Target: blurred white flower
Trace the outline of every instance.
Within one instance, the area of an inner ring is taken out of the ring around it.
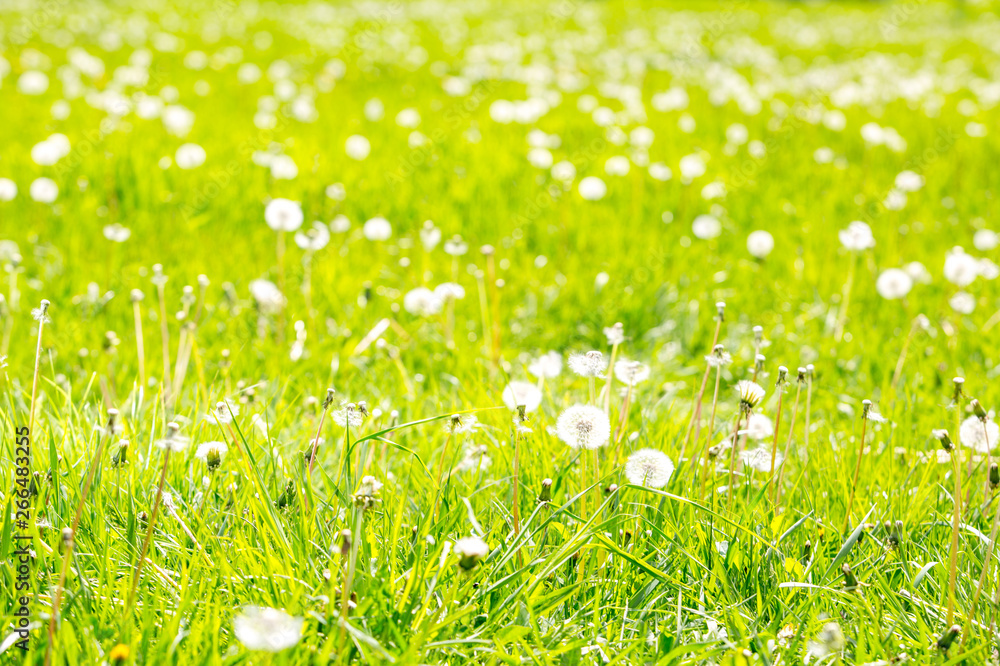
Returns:
[[[649,378],[650,374],[650,368],[646,365],[638,361],[622,359],[615,363],[614,369],[615,377],[623,384],[627,386],[633,387]]]
[[[568,365],[571,371],[580,376],[585,377],[602,377],[607,365],[600,351],[590,351],[584,354],[571,354],[568,360]]]
[[[757,230],[750,233],[747,238],[747,248],[749,253],[754,257],[760,259],[766,258],[774,250],[774,239],[771,233],[765,230]]]
[[[323,249],[329,243],[331,236],[327,226],[321,222],[315,221],[311,227],[303,231],[299,231],[295,233],[294,240],[297,246],[301,249],[308,251],[313,252]]]
[[[949,300],[949,304],[952,308],[952,309],[961,314],[970,314],[975,310],[976,302],[974,297],[967,292],[961,291],[953,295]]]
[[[751,415],[748,420],[745,431],[747,436],[751,439],[758,441],[769,439],[774,436],[774,428],[773,423],[770,418],[762,414],[757,413]]]
[[[233,621],[235,635],[247,649],[266,652],[276,653],[292,647],[300,641],[305,620],[300,617],[294,617],[282,610],[264,607],[247,606]]]
[[[202,165],[206,160],[207,155],[205,150],[200,145],[193,143],[186,143],[179,146],[175,154],[175,162],[180,169],[185,170],[196,168]]]
[[[965,252],[961,247],[955,247],[946,256],[944,267],[944,275],[947,280],[960,288],[965,287],[972,283],[979,275],[979,264],[978,260]]]
[[[103,234],[106,239],[118,243],[122,243],[129,239],[131,232],[130,228],[125,227],[119,223],[114,223],[103,227]]]
[[[987,251],[995,249],[1000,243],[1000,236],[995,231],[987,229],[980,229],[974,234],[973,244],[975,248],[981,251]]]
[[[844,229],[839,232],[839,238],[842,245],[847,249],[851,251],[863,251],[871,248],[875,246],[875,240],[870,227],[867,223],[860,221],[853,221]]]
[[[975,416],[970,416],[962,422],[960,429],[960,440],[961,444],[979,453],[984,453],[996,449],[1000,435],[1000,427],[990,417],[984,422]]]
[[[562,370],[563,362],[562,355],[555,351],[550,351],[534,360],[528,365],[527,369],[529,373],[536,377],[550,379],[558,377]]]
[[[582,198],[589,201],[597,201],[603,199],[607,193],[607,187],[603,180],[597,177],[592,176],[584,178],[579,184],[578,189],[579,193]]]
[[[674,471],[674,463],[666,454],[658,450],[646,448],[638,450],[632,453],[627,460],[624,469],[625,476],[629,483],[654,488],[661,488],[666,485]]]
[[[41,203],[51,203],[55,201],[59,193],[59,189],[56,183],[52,179],[45,177],[36,178],[30,185],[29,190],[29,195],[32,200]]]
[[[265,279],[252,280],[249,285],[249,289],[252,296],[263,314],[272,315],[279,313],[284,307],[286,303],[285,297],[274,283]]]
[[[535,411],[540,405],[542,398],[542,393],[535,384],[528,382],[515,380],[510,382],[504,390],[502,394],[502,398],[506,407],[513,411],[523,404],[525,411],[529,413]]]
[[[879,276],[876,282],[876,290],[882,297],[888,300],[894,300],[903,298],[909,293],[913,285],[913,280],[909,274],[903,270],[895,268],[891,268],[882,272]]]
[[[425,287],[418,287],[411,290],[404,295],[403,308],[412,315],[417,316],[426,317],[435,315],[441,312],[444,304],[444,300],[440,295]]]
[[[265,220],[269,227],[275,231],[294,232],[300,228],[304,219],[303,211],[299,202],[283,198],[276,198],[267,203],[265,210]]]
[[[708,240],[716,238],[721,234],[722,228],[721,222],[715,216],[708,214],[700,214],[692,221],[692,232],[695,237],[704,240]]]
[[[388,220],[382,217],[378,216],[369,219],[364,223],[362,231],[364,236],[370,241],[387,241],[392,235],[392,227]]]
[[[371,151],[371,146],[370,142],[366,137],[359,135],[352,135],[346,140],[345,147],[345,152],[349,158],[359,161],[365,160],[369,155]]]
[[[8,202],[13,200],[17,196],[18,190],[16,183],[12,180],[7,178],[0,178],[0,202]]]

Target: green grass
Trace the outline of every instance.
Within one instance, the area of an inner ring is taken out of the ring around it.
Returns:
[[[774,664],[823,663],[984,663],[995,650],[996,549],[986,562],[997,497],[986,492],[988,460],[943,454],[931,430],[946,427],[954,440],[973,396],[989,411],[998,405],[997,288],[987,273],[962,289],[943,277],[944,257],[957,244],[979,259],[999,260],[974,234],[998,226],[997,4],[988,3],[569,2],[549,3],[319,4],[21,2],[0,9],[0,177],[15,181],[18,195],[0,206],[0,248],[0,496],[6,508],[0,542],[4,639],[12,635],[18,602],[15,534],[31,537],[30,648],[0,644],[2,663],[111,664],[115,645],[129,646],[128,664],[486,663]],[[551,349],[564,355],[596,350],[648,364],[652,373],[626,399],[615,379],[608,400],[613,442],[593,456],[568,447],[553,433],[557,418],[571,404],[604,401],[608,385],[563,372],[541,383],[542,401],[518,435],[501,395],[510,380],[528,380],[530,362]],[[790,444],[777,506],[769,473],[738,468],[730,490],[727,450],[702,491],[701,451],[729,437],[739,409],[735,383],[756,376],[768,393],[754,411],[776,418],[778,366],[791,370],[776,440]],[[352,225],[309,258],[286,233],[282,258],[263,211],[274,196],[302,202],[306,225],[344,215]],[[298,645],[273,654],[250,650],[235,637],[233,620],[247,605],[278,608],[304,620]],[[42,336],[32,436],[30,522],[16,528],[16,429],[29,423],[39,329],[30,312],[43,298],[52,302]],[[298,92],[314,98],[316,120],[299,121],[281,101],[272,130],[255,127],[254,116],[276,90],[267,69],[280,58]],[[715,302],[728,304],[718,339],[735,361],[721,372],[717,414],[710,428],[716,374],[708,374],[698,440],[684,443],[716,329]],[[665,451],[678,467],[662,490],[628,484],[622,465],[640,447]],[[196,116],[184,138],[136,114],[142,94],[176,99]],[[421,318],[402,307],[407,291],[457,281],[466,295],[439,314]],[[953,619],[962,632],[947,653],[936,646],[946,630],[956,470],[963,483]],[[552,159],[572,161],[577,177],[564,184],[526,160],[533,128],[558,137]],[[885,300],[875,288],[880,273],[920,261],[931,275],[900,300]],[[858,255],[846,315],[842,314],[852,258],[837,236],[853,219],[869,223],[877,245]],[[544,98],[550,109],[531,123],[497,122],[495,102]],[[177,393],[164,388],[162,318],[152,265],[162,264],[170,369],[187,366]],[[627,136],[640,125],[655,133],[646,159],[672,168],[670,181],[653,180]],[[261,311],[248,287],[257,278],[279,283],[288,302],[278,314]],[[66,85],[65,67],[76,46],[103,60],[103,72]],[[66,553],[61,536],[82,507],[52,643],[48,629]],[[470,246],[459,258],[421,244],[425,220]],[[883,203],[901,171],[917,171],[926,182],[896,211]],[[31,148],[54,133],[66,135],[71,150],[54,165],[36,165]],[[252,155],[276,149],[296,162],[298,177],[277,181]],[[469,534],[483,538],[490,553],[468,572],[451,547]],[[861,127],[870,122],[895,129],[906,142],[901,150],[864,142]],[[360,401],[372,414],[347,432],[332,417],[344,403]],[[208,441],[226,441],[229,453],[213,473],[193,453]],[[766,260],[751,257],[745,239],[756,228],[771,232],[776,246]],[[199,143],[208,160],[189,171],[172,164],[181,143]],[[172,420],[192,445],[168,458],[157,445]],[[688,91],[687,109],[657,111],[653,96],[675,86]],[[816,657],[817,638],[834,621],[846,640],[833,654]],[[425,145],[413,147],[396,114],[416,108]],[[38,96],[17,90],[23,72],[45,70],[50,87]],[[31,201],[30,184],[42,175],[59,185],[54,204]],[[384,484],[368,511],[352,498],[368,473]],[[367,241],[361,225],[379,215],[392,222],[391,240]],[[609,130],[580,109],[589,95],[617,114]],[[217,427],[205,417],[224,398],[239,408],[231,427]],[[696,239],[691,222],[709,212],[722,223],[717,239]],[[587,175],[604,178],[607,197],[584,201],[576,187]],[[692,153],[706,159],[706,173],[685,185],[678,165]],[[372,142],[367,160],[348,159],[344,142],[358,133]],[[448,435],[447,426],[458,412],[482,422],[476,433]],[[795,410],[797,367],[814,364],[808,411],[805,387]],[[607,176],[604,162],[621,154],[633,161],[627,176]],[[142,365],[129,293],[141,289]],[[237,82],[239,63],[257,63],[265,74],[254,84]],[[627,340],[613,353],[602,329],[621,321]],[[966,377],[962,412],[950,407],[954,376]],[[132,230],[127,242],[111,243],[101,231],[112,223]],[[750,142],[727,148],[726,130],[742,123]],[[120,85],[129,62],[149,75],[137,85]],[[865,398],[889,421],[862,425]],[[119,409],[122,433],[103,434],[109,409]],[[364,107],[374,97],[385,105],[383,120],[366,119]],[[949,302],[963,290],[976,307],[962,315]],[[304,460],[318,431],[322,439],[311,475]],[[204,70],[184,64],[194,50],[208,55]],[[122,438],[129,441],[126,464],[112,464]],[[868,445],[852,489],[863,427]],[[305,335],[299,358],[292,359],[298,321]],[[819,164],[813,153],[825,146],[839,159]],[[138,563],[156,506],[146,564]],[[713,181],[726,186],[723,198],[706,199]],[[162,49],[167,32],[182,39],[174,51]],[[456,77],[468,84],[457,96],[445,92]],[[343,184],[342,201],[325,195],[331,183]],[[821,120],[839,108],[844,129]],[[52,106],[65,98],[71,113],[60,119]],[[551,501],[538,501],[546,478],[552,479]],[[482,446],[490,465],[465,454]],[[985,590],[971,610],[986,565]],[[347,586],[355,605],[341,613]]]

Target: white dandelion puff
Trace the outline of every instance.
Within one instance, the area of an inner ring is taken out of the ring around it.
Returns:
[[[875,246],[875,240],[871,228],[867,223],[860,221],[853,221],[844,229],[839,232],[839,239],[842,245],[848,250],[857,252],[866,250]]]
[[[519,406],[523,405],[526,412],[534,412],[539,406],[542,399],[542,392],[538,389],[536,385],[528,382],[515,380],[509,383],[507,387],[503,390],[502,399],[509,410],[516,410]]]
[[[624,472],[628,481],[633,484],[654,488],[661,488],[667,484],[674,470],[674,462],[664,453],[654,449],[639,449],[631,454],[626,462]]]
[[[558,352],[550,351],[534,360],[528,365],[527,369],[530,374],[539,378],[551,379],[559,376],[562,370],[563,364],[562,356]]]
[[[580,376],[602,378],[607,365],[600,351],[590,351],[584,354],[571,354],[567,362],[571,371]]]
[[[605,446],[608,442],[611,434],[611,429],[608,417],[603,410],[595,406],[578,404],[568,408],[561,413],[557,420],[556,431],[558,438],[572,448],[595,449]]]
[[[650,368],[646,365],[638,361],[623,359],[616,362],[614,368],[615,377],[623,384],[627,386],[633,387],[649,378],[650,374]]]
[[[265,206],[265,221],[272,230],[290,232],[296,231],[301,227],[304,218],[302,209],[299,202],[283,198],[274,198]]]
[[[758,441],[765,440],[773,437],[774,433],[773,423],[770,418],[762,414],[757,413],[749,417],[746,429],[746,435],[751,439]]]
[[[298,643],[301,638],[304,621],[302,617],[294,617],[282,610],[266,607],[247,606],[233,620],[235,636],[247,649],[275,653],[292,647]]]
[[[963,421],[960,427],[959,436],[961,444],[979,453],[984,453],[994,450],[1000,437],[1000,426],[991,419],[984,422],[979,417],[971,416]]]

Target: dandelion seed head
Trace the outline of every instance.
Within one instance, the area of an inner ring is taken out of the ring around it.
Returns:
[[[746,450],[740,453],[740,457],[744,466],[752,469],[758,472],[769,472],[771,469],[771,450],[765,446],[759,446],[755,448]],[[781,451],[775,451],[775,457],[774,468],[777,469],[783,461],[784,457]]]
[[[605,446],[608,442],[611,434],[610,420],[603,410],[595,406],[578,404],[570,407],[563,411],[557,419],[556,428],[557,437],[572,448],[595,449]]]
[[[301,638],[304,621],[302,617],[294,617],[282,610],[266,607],[247,606],[233,619],[234,631],[237,638],[247,649],[266,652],[276,653],[292,647],[298,643]]]
[[[526,412],[534,412],[539,406],[542,399],[542,392],[538,389],[536,385],[528,382],[515,380],[509,383],[502,393],[502,400],[509,410],[517,410],[519,406],[524,406]]]
[[[562,355],[557,352],[550,351],[534,360],[528,365],[527,369],[530,374],[536,377],[546,379],[551,379],[557,377],[561,374],[563,363]]]
[[[667,484],[674,470],[674,463],[666,454],[658,450],[646,448],[635,451],[629,457],[625,465],[624,473],[629,482],[635,485],[640,485],[653,488],[662,488]]]
[[[866,250],[875,246],[875,240],[871,228],[867,223],[860,221],[853,221],[844,229],[839,232],[839,239],[842,245],[848,250],[858,252]]]
[[[979,453],[986,453],[994,450],[1000,437],[1000,428],[995,421],[991,420],[984,421],[976,416],[970,416],[961,423],[959,434],[959,438],[962,445]]]
[[[755,413],[749,417],[745,431],[747,436],[751,439],[757,441],[768,439],[774,436],[774,430],[773,423],[769,417],[759,413]]]
[[[590,351],[583,354],[571,354],[567,362],[571,371],[580,376],[585,377],[603,378],[607,364],[601,352],[597,351]]]

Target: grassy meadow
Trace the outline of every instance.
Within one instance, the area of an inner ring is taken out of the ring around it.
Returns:
[[[1000,660],[997,429],[993,411],[1000,403],[1000,170],[1000,5],[994,2],[648,2],[442,0],[335,2],[12,0],[0,4],[0,580],[0,664],[291,664],[985,664]]]

